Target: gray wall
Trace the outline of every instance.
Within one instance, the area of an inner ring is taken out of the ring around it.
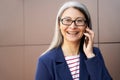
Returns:
[[[65,1],[70,1],[68,0],[0,0],[0,80],[34,80],[35,71],[38,57],[43,52],[47,49],[52,39],[54,30],[55,20],[56,15],[59,8]],[[77,0],[85,4],[88,8],[92,17],[93,27],[93,29],[96,35],[95,38],[95,46],[99,47],[100,48],[104,58],[107,67],[114,80],[120,80],[120,28],[120,0]]]

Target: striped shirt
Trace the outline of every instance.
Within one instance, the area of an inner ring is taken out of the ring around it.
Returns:
[[[73,80],[79,80],[79,76],[80,78],[79,73],[79,69],[80,65],[79,67],[80,61],[80,55],[75,55],[77,56],[69,56],[65,57],[65,59],[67,63],[72,76]]]

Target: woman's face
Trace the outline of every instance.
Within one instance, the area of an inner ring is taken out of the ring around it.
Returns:
[[[82,37],[84,32],[85,32],[86,25],[85,22],[85,18],[84,14],[79,11],[78,9],[73,8],[70,8],[66,9],[63,13],[61,17],[60,24],[60,29],[64,39],[64,41],[75,42],[79,42]]]

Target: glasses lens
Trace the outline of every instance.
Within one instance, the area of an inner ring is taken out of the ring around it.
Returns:
[[[67,25],[71,25],[72,21],[71,19],[67,18],[63,18],[62,20],[62,24]]]
[[[78,19],[75,21],[76,25],[80,26],[85,25],[85,20],[83,19]]]

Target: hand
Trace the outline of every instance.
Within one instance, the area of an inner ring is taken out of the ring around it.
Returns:
[[[87,27],[86,30],[85,34],[84,32],[85,37],[84,46],[83,44],[83,49],[85,53],[85,55],[88,57],[86,58],[91,58],[95,56],[93,52],[93,48],[94,38],[95,35],[94,32]]]

